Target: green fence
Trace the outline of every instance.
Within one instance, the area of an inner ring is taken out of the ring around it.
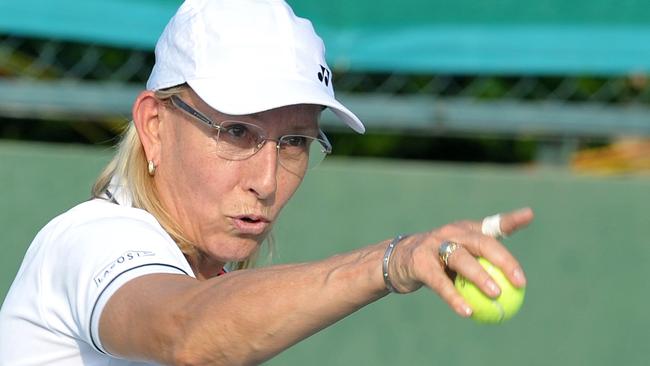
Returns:
[[[647,76],[650,71],[650,11],[646,1],[576,0],[485,1],[404,0],[399,2],[385,0],[333,1],[288,0],[298,15],[309,18],[325,40],[339,98],[363,119],[371,133],[396,131],[435,135],[469,135],[530,136],[546,140],[561,140],[571,150],[577,139],[635,135],[649,136],[650,86]],[[153,62],[152,47],[165,24],[181,0],[24,0],[0,2],[0,117],[86,120],[128,119],[133,98],[142,89]],[[335,128],[341,124],[327,113],[322,123]]]
[[[650,356],[647,344],[650,328],[648,278],[650,274],[650,215],[646,212],[650,198],[650,178],[646,176],[604,178],[576,176],[562,170],[514,169],[491,166],[449,165],[383,161],[332,160],[308,177],[277,225],[278,262],[301,261],[316,259],[383,239],[401,232],[423,230],[460,218],[475,218],[524,205],[532,205],[538,218],[528,230],[508,239],[507,243],[525,266],[529,281],[526,303],[520,314],[503,326],[479,326],[456,317],[436,296],[425,290],[410,296],[392,295],[370,306],[303,342],[269,362],[270,365],[517,365],[646,365]],[[86,148],[23,144],[2,142],[0,146],[0,227],[3,231],[0,282],[0,297],[4,296],[27,244],[47,220],[87,197],[91,182],[109,156],[109,152]]]
[[[650,11],[645,1],[631,0],[620,2],[604,0],[533,0],[525,2],[510,0],[479,2],[467,0],[452,3],[442,0],[403,0],[399,3],[386,0],[362,0],[353,2],[334,0],[324,3],[305,0],[289,0],[297,14],[311,19],[326,41],[331,65],[336,69],[366,71],[466,74],[543,74],[558,75],[575,74],[606,75],[648,72],[650,68],[650,49],[645,41],[650,33]],[[182,1],[176,0],[61,0],[54,2],[43,0],[25,0],[0,3],[0,33],[77,41],[147,50],[152,47],[167,21]]]

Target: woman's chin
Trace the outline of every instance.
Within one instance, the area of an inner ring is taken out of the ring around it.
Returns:
[[[235,240],[229,240],[226,242],[216,242],[210,245],[205,254],[206,254],[214,260],[225,263],[232,262],[240,262],[245,261],[255,256],[258,251],[259,250],[264,239],[248,237],[249,238],[238,238]]]

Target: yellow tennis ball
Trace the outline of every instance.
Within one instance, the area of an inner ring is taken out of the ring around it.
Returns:
[[[483,293],[481,290],[467,279],[458,274],[455,280],[455,287],[464,298],[470,306],[473,312],[471,318],[480,323],[484,323],[497,324],[509,319],[517,313],[523,303],[525,292],[525,288],[518,288],[512,285],[501,271],[484,258],[477,258],[480,263],[501,289],[501,294],[496,298],[491,298]]]

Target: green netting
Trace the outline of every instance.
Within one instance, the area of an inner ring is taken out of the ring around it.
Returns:
[[[335,0],[324,3],[305,0],[288,0],[298,14],[307,14],[319,24],[342,26],[407,26],[427,24],[565,24],[632,25],[647,25],[650,20],[650,9],[644,0],[615,1],[609,0],[532,0],[523,2],[516,0],[499,0],[485,1],[463,0],[452,1],[440,0],[405,0],[397,2],[389,0],[357,0],[352,3],[344,0]]]
[[[564,139],[566,147],[574,144],[566,138],[609,138],[613,136],[649,135],[650,125],[647,120],[650,83],[647,75],[650,70],[650,8],[642,1],[537,0],[524,2],[511,0],[480,2],[465,0],[453,2],[438,0],[377,1],[363,0],[353,2],[337,0],[324,3],[305,0],[290,0],[297,14],[312,19],[315,27],[325,40],[339,98],[363,119],[371,133],[400,132],[455,136],[484,134],[533,137],[549,140]],[[143,86],[153,64],[152,45],[181,0],[26,0],[0,2],[0,117],[85,121],[128,120],[133,97]],[[326,113],[323,124],[335,128],[342,125]]]
[[[650,10],[642,0],[624,2],[575,0],[571,1],[550,0],[522,1],[507,0],[486,2],[464,1],[455,2],[414,0],[402,1],[332,1],[325,3],[303,0],[290,1],[299,15],[311,19],[325,40],[331,65],[342,70],[393,72],[416,72],[549,75],[568,74],[626,75],[650,70],[650,51],[646,45],[649,32]],[[0,34],[56,39],[140,49],[151,49],[167,21],[181,1],[71,0],[25,0],[0,3]]]

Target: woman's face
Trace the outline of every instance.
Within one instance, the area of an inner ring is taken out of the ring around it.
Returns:
[[[203,124],[177,108],[160,104],[160,159],[157,163],[155,182],[163,203],[184,232],[215,265],[244,260],[253,254],[269,233],[282,208],[297,189],[304,175],[289,171],[279,163],[275,141],[267,141],[259,151],[247,159],[239,160],[228,159],[217,153],[217,130]],[[319,105],[297,105],[283,107],[251,115],[239,116],[226,115],[212,109],[190,90],[180,96],[183,101],[217,123],[228,120],[252,123],[262,128],[268,138],[277,140],[281,135],[294,134],[314,136],[318,129]]]

